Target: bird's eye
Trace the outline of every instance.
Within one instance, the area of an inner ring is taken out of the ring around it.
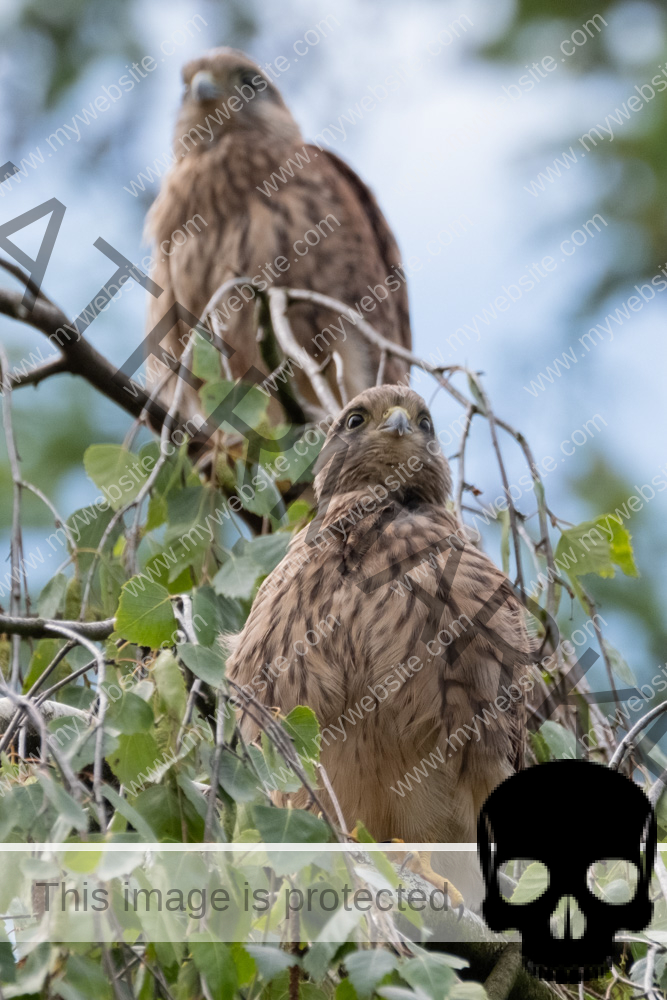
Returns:
[[[419,422],[419,427],[428,434],[432,431],[432,424],[430,418],[424,415]]]
[[[346,424],[347,428],[352,429],[357,427],[364,423],[364,418],[362,414],[358,413],[354,413],[349,416]]]
[[[240,77],[240,81],[242,85],[246,85],[254,87],[254,81],[256,74],[249,72],[243,72]]]

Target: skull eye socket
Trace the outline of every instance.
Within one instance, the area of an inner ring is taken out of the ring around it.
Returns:
[[[591,864],[587,872],[587,884],[591,892],[601,901],[610,905],[621,905],[630,902],[635,896],[640,876],[639,869],[635,863],[626,859],[608,858],[599,860]]]
[[[525,859],[512,859],[504,864],[504,877],[499,877],[499,892],[504,900],[513,905],[520,905],[533,902],[542,896],[549,886],[549,871],[546,865],[538,860]]]

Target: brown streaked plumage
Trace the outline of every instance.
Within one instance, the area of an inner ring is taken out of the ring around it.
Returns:
[[[220,47],[187,64],[183,70],[185,91],[174,134],[175,161],[147,218],[147,233],[157,249],[153,279],[166,291],[157,299],[150,299],[148,326],[150,330],[176,300],[198,317],[217,288],[230,278],[245,276],[263,282],[324,293],[352,307],[368,296],[360,312],[383,336],[408,348],[411,344],[406,285],[395,240],[371,192],[350,167],[332,153],[307,144],[273,82],[241,51]],[[336,313],[302,301],[291,306],[288,314],[297,340],[323,364],[329,355],[327,340],[342,358],[348,400],[377,380],[379,353]],[[230,361],[233,377],[242,376],[252,364],[265,371],[255,337],[254,305],[248,288],[234,304],[227,303],[226,329],[221,334],[236,352]],[[385,370],[386,381],[396,381],[408,371],[404,362],[389,357]],[[162,344],[180,357],[184,327],[172,331]],[[297,384],[309,404],[317,403],[307,380],[297,372]],[[335,394],[339,395],[333,363],[326,373]],[[285,168],[286,184],[272,176]],[[334,324],[339,328],[321,338],[321,332]]]
[[[520,665],[528,661],[531,649],[520,606],[506,577],[483,553],[466,541],[464,531],[446,502],[451,486],[449,468],[434,436],[426,403],[416,393],[401,386],[384,386],[364,391],[345,408],[328,434],[315,483],[319,507],[314,525],[297,533],[284,560],[262,583],[243,631],[229,641],[228,675],[269,706],[277,706],[284,715],[299,703],[312,707],[322,727],[322,759],[350,829],[360,819],[378,840],[402,839],[407,842],[474,842],[478,810],[491,790],[520,764],[525,730],[523,700],[516,697],[489,726],[475,722],[513,680]],[[426,758],[428,775],[401,796],[399,781]],[[431,630],[427,629],[428,607],[415,595],[418,586],[437,599]],[[482,886],[475,873],[457,873],[472,900]],[[474,617],[497,590],[496,609],[481,622]],[[242,713],[242,726],[249,739],[256,736],[255,724]],[[358,712],[365,696],[373,702],[371,710]],[[342,457],[342,466],[334,477],[331,470]],[[296,793],[295,804],[305,805],[305,797]]]

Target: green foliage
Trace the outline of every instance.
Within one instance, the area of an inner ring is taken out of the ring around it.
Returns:
[[[140,577],[135,577],[123,586],[116,619],[116,626],[120,635],[131,642],[151,647],[159,647],[164,643],[168,643],[177,628],[177,623],[173,613],[169,592],[159,584],[145,581]],[[143,590],[137,592],[137,586],[142,586]]]

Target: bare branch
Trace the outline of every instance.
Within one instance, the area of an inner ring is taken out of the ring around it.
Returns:
[[[455,503],[458,516],[461,521],[463,521],[462,510],[462,500],[465,483],[465,452],[473,416],[477,412],[477,408],[473,403],[467,407],[464,427],[461,439],[459,453],[459,481]]]
[[[4,258],[0,258],[0,267],[15,277],[30,290],[35,297],[43,300],[47,303],[53,305],[51,301],[32,279],[26,271],[17,264]]]
[[[8,634],[39,639],[58,637],[64,634],[63,627],[75,633],[78,641],[83,638],[95,641],[101,641],[109,637],[115,629],[115,618],[94,622],[58,621],[40,618],[23,618],[14,616],[0,615],[0,633]]]
[[[106,812],[101,788],[102,784],[104,726],[104,722],[108,701],[107,693],[104,688],[106,664],[103,654],[92,642],[75,630],[60,623],[52,622],[51,626],[54,630],[70,640],[83,646],[93,655],[97,662],[97,673],[98,709],[96,723],[96,742],[94,763],[93,780],[94,794],[98,810],[98,820],[102,833],[106,833]]]
[[[4,386],[2,397],[2,409],[5,435],[13,486],[12,526],[10,548],[11,578],[10,601],[10,613],[15,616],[19,616],[21,601],[21,557],[22,547],[21,524],[21,474],[13,427],[10,381],[7,377],[9,370],[9,364],[4,348],[0,343],[0,385]],[[20,672],[20,639],[16,635],[12,637],[12,650],[10,676],[11,684],[15,690],[19,690]]]
[[[284,288],[274,287],[268,291],[270,312],[276,336],[284,352],[299,362],[306,373],[317,396],[325,412],[335,415],[340,412],[340,407],[326,379],[322,374],[319,366],[312,356],[299,344],[294,335],[286,315],[288,297],[293,293],[287,292]]]
[[[62,370],[84,378],[99,391],[133,416],[139,416],[148,402],[148,397],[144,390],[119,371],[86,341],[71,325],[64,313],[47,299],[38,298],[30,314],[21,303],[22,295],[0,288],[0,313],[32,326],[58,345],[64,356],[65,366]],[[155,411],[155,418],[159,423],[159,411]]]
[[[647,713],[634,725],[620,742],[617,747],[609,763],[609,768],[617,771],[626,753],[633,746],[635,738],[645,727],[657,717],[667,710],[667,700],[656,706]]]
[[[17,389],[29,385],[35,386],[52,375],[68,371],[67,362],[65,358],[58,358],[48,362],[23,375],[19,375],[12,373],[8,376],[13,389]]]

